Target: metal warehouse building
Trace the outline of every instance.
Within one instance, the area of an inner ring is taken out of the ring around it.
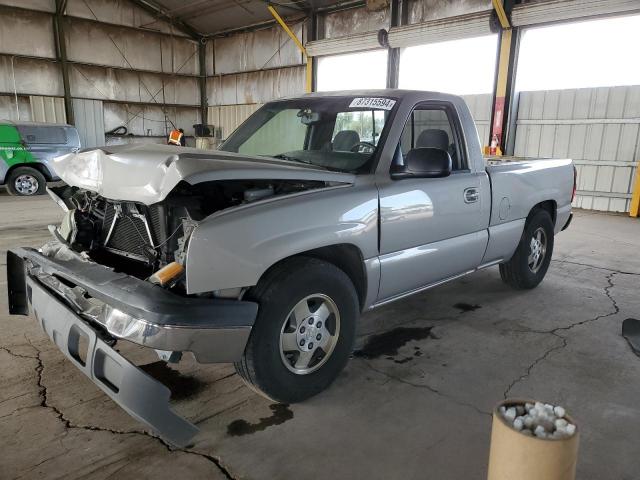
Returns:
[[[511,479],[636,478],[638,470],[637,433],[640,426],[640,259],[640,0],[0,0],[0,474],[0,478],[286,478]],[[47,293],[59,307],[37,307],[36,300]],[[324,346],[300,366],[313,341]],[[353,314],[336,299],[348,290]],[[291,396],[274,394],[265,381],[291,391]],[[316,289],[294,297],[308,280]],[[284,369],[264,372],[271,359]],[[360,154],[367,162],[346,169]],[[478,249],[478,261],[463,264]]]

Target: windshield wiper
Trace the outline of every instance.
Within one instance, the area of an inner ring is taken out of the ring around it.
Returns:
[[[314,164],[312,162],[295,157],[289,156],[285,154],[278,154],[276,155],[271,155],[270,157],[278,159],[284,159],[282,160],[292,161],[309,165],[311,165],[318,168],[327,168],[322,166]]]

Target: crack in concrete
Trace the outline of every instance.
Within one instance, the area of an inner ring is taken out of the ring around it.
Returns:
[[[479,414],[491,416],[491,412],[485,412],[474,405],[469,403],[463,402],[451,395],[443,392],[425,383],[416,383],[393,375],[380,369],[376,368],[367,361],[363,360],[364,364],[371,370],[391,380],[413,387],[427,390],[432,393],[443,398],[445,398],[460,406],[470,408]]]
[[[84,430],[105,432],[117,435],[138,435],[150,438],[158,442],[167,449],[170,453],[179,452],[198,456],[215,465],[215,466],[228,480],[235,480],[235,478],[229,470],[224,466],[219,458],[209,454],[186,448],[180,448],[174,447],[167,443],[163,439],[143,430],[120,430],[101,427],[90,425],[81,425],[72,423],[68,418],[66,418],[63,412],[55,406],[50,404],[48,398],[48,391],[42,377],[44,368],[44,364],[41,355],[41,351],[28,339],[29,344],[36,352],[36,356],[18,354],[6,347],[0,346],[0,350],[2,350],[13,356],[21,358],[35,360],[36,383],[39,390],[40,402],[39,406],[51,410],[66,429],[80,429]]]
[[[541,362],[548,358],[549,355],[555,351],[562,349],[567,346],[567,342],[566,338],[554,332],[531,332],[534,333],[545,333],[553,335],[561,340],[561,344],[553,347],[545,351],[542,355],[538,357],[530,364],[528,366],[524,374],[513,380],[507,387],[503,393],[503,398],[506,399],[508,398],[508,394],[515,385],[530,376],[532,370]]]
[[[573,323],[565,326],[559,327],[549,330],[527,330],[526,333],[536,333],[553,335],[561,340],[561,344],[552,347],[544,351],[542,355],[536,358],[527,368],[524,374],[513,380],[507,387],[503,393],[504,399],[507,399],[510,392],[514,386],[530,376],[533,369],[539,364],[550,356],[554,352],[564,349],[568,344],[567,337],[557,332],[566,332],[574,328],[616,315],[620,312],[620,308],[610,292],[615,286],[613,279],[614,276],[620,274],[629,274],[609,269],[603,268],[601,269],[612,272],[606,275],[607,285],[603,290],[606,296],[611,303],[613,310],[607,313]],[[574,262],[565,262],[569,264]],[[601,267],[592,267],[596,269]]]
[[[552,262],[569,264],[581,266],[596,269],[608,271],[624,275],[640,276],[640,272],[632,272],[619,270],[606,267],[599,266],[563,259],[551,259]]]
[[[0,346],[0,350],[4,351],[10,355],[14,357],[29,359],[36,359],[36,357],[27,355],[19,354],[14,352],[10,349],[8,347]],[[31,347],[34,348],[36,347]]]

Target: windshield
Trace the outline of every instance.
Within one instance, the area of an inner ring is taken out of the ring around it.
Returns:
[[[221,145],[220,150],[251,155],[266,156],[318,166],[333,170],[358,173],[368,171],[375,152],[384,131],[385,125],[396,104],[395,100],[387,98],[357,97],[340,97],[305,98],[268,103],[256,112],[244,123]]]

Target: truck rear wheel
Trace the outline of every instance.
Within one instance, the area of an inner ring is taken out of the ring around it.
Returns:
[[[41,195],[45,193],[46,185],[46,180],[42,173],[36,169],[29,167],[17,167],[8,174],[6,181],[7,191],[12,195],[19,196],[26,196]]]
[[[533,212],[527,220],[520,242],[512,258],[499,266],[501,277],[504,282],[516,289],[531,289],[537,286],[543,279],[548,269],[552,257],[554,241],[554,226],[550,214],[545,210],[540,209]]]
[[[236,370],[251,388],[272,400],[283,403],[293,403],[302,401],[326,389],[346,365],[353,346],[356,322],[359,315],[358,298],[353,284],[344,272],[332,264],[311,257],[297,257],[283,263],[272,270],[247,297],[259,303],[259,312],[242,359],[235,364]]]

